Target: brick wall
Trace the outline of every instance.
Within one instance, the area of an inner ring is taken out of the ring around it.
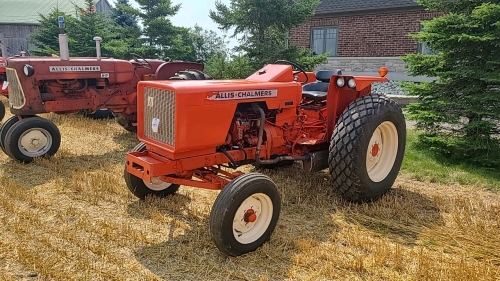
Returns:
[[[337,55],[340,57],[385,57],[400,56],[409,53],[416,53],[418,49],[418,45],[416,41],[410,38],[407,34],[418,32],[421,20],[426,20],[441,15],[440,13],[421,10],[421,11],[394,12],[381,14],[370,14],[347,16],[317,18],[313,18],[301,26],[292,30],[290,35],[290,44],[298,46],[310,48],[311,28],[318,26],[338,26],[338,50]]]

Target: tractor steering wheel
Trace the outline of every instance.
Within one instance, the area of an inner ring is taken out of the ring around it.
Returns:
[[[151,64],[145,59],[138,55],[134,53],[131,53],[132,57],[134,60],[135,61],[140,65],[144,67],[144,68],[151,69],[153,68]],[[145,63],[140,62],[139,59],[142,59]],[[146,64],[148,65],[150,66],[146,66]]]
[[[303,81],[302,84],[307,84],[308,80],[308,76],[306,72],[302,67],[297,64],[296,63],[285,60],[278,60],[274,63],[281,63],[288,64],[297,69],[299,70],[294,72],[293,73],[294,76],[298,74],[299,73],[303,73],[306,79],[304,83]]]

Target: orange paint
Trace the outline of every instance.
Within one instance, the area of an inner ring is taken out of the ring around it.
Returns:
[[[378,72],[381,77],[385,77],[386,76],[388,72],[388,68],[384,66],[383,66],[379,68]]]
[[[375,143],[372,148],[372,152],[371,153],[373,157],[376,157],[378,155],[379,151],[379,145]]]
[[[357,98],[370,93],[371,83],[389,81],[385,77],[355,76],[345,76],[346,80],[352,77],[356,80],[356,89],[351,89],[346,86],[339,88],[334,81],[339,75],[332,75],[325,97],[320,101],[310,100],[302,95],[302,83],[295,80],[291,66],[279,64],[269,64],[245,79],[180,81],[176,80],[154,81],[142,81],[138,83],[137,93],[138,121],[138,139],[146,144],[146,151],[126,153],[127,172],[148,181],[153,177],[160,177],[163,181],[210,189],[221,189],[241,172],[228,173],[213,169],[220,165],[227,165],[232,162],[239,165],[254,163],[256,159],[268,160],[278,156],[293,156],[300,157],[312,151],[328,149],[330,138],[338,118],[345,108]],[[262,121],[259,111],[252,106],[257,104],[265,112],[265,120],[260,153],[256,156],[259,127]],[[186,177],[187,172],[192,174],[191,178]],[[315,73],[307,72],[308,77]]]
[[[246,223],[251,222],[255,222],[257,218],[257,217],[254,210],[252,209],[250,209],[246,211],[244,215],[244,220]]]

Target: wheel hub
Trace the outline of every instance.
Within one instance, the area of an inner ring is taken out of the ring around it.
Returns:
[[[256,212],[252,209],[248,209],[250,210],[246,210],[244,215],[243,220],[247,223],[251,222],[255,222],[257,218]]]
[[[19,140],[20,148],[22,147],[28,155],[37,156],[40,152],[40,155],[47,152],[50,147],[52,142],[50,134],[46,130],[42,129],[33,129],[24,133]],[[42,151],[39,150],[42,149]]]
[[[40,143],[40,139],[38,138],[32,138],[30,141],[30,145],[35,148],[39,147]]]
[[[398,135],[396,127],[392,122],[386,121],[379,125],[375,130],[369,142],[366,158],[366,167],[368,174],[372,181],[379,182],[383,180],[389,173],[393,167],[397,152],[398,144]]]
[[[376,161],[379,157],[378,156],[380,155],[381,151],[382,145],[376,141],[371,145],[371,158]]]
[[[260,217],[262,210],[262,205],[261,198],[255,196],[251,196],[246,199],[239,207],[233,221],[233,229],[236,235],[239,237],[248,233],[252,233],[252,230],[259,222],[258,218]]]
[[[165,182],[161,180],[157,177],[152,177],[151,182],[146,182],[148,181],[143,180],[144,184],[150,189],[156,191],[160,191],[164,190],[168,188],[173,184],[166,182]]]

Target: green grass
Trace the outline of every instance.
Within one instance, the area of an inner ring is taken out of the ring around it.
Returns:
[[[436,155],[432,152],[423,148],[418,147],[417,142],[418,131],[408,129],[407,134],[407,146],[402,168],[402,172],[408,174],[413,178],[420,181],[426,181],[444,184],[474,185],[479,187],[497,191],[500,191],[500,175],[499,171],[467,165],[453,163]]]

